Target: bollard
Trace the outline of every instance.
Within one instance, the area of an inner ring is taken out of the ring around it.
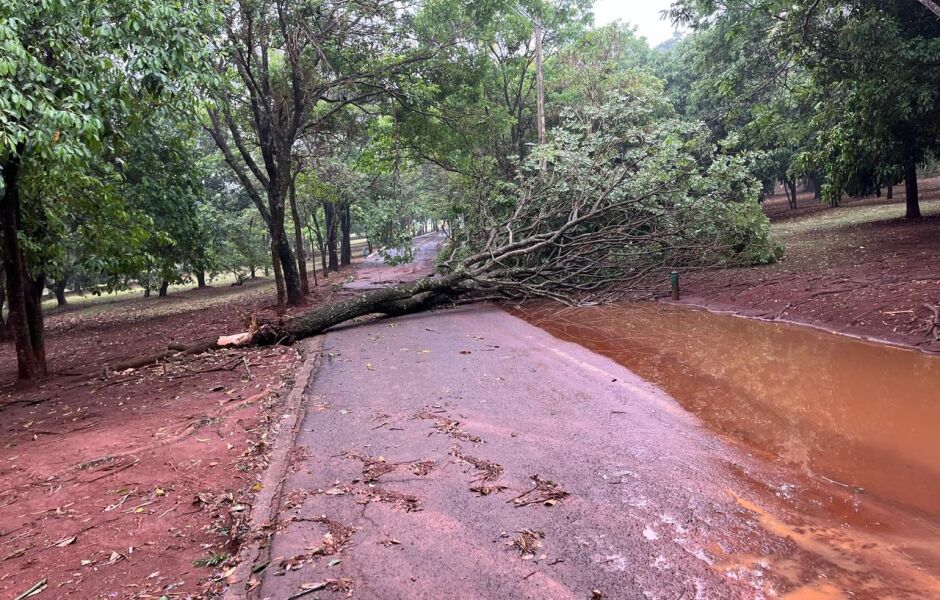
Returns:
[[[679,271],[672,271],[670,274],[672,294],[673,301],[680,301],[679,276]]]

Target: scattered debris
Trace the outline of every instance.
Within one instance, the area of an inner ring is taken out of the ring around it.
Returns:
[[[413,463],[411,469],[414,474],[420,476],[426,476],[433,470],[436,465],[436,462],[432,460],[422,461]]]
[[[351,452],[347,452],[344,456],[350,459],[357,460],[363,463],[362,473],[364,482],[369,483],[375,482],[383,475],[396,471],[399,465],[410,463],[388,463],[384,457],[380,456],[376,457],[368,456],[364,456]]]
[[[450,454],[461,461],[471,465],[476,469],[476,476],[473,481],[490,482],[497,480],[503,473],[503,467],[496,463],[463,454],[459,447],[455,446],[451,449]]]
[[[461,422],[450,418],[446,415],[446,411],[441,410],[434,407],[426,407],[414,415],[413,419],[430,420],[435,421],[434,429],[441,433],[448,435],[456,439],[467,441],[474,443],[481,443],[482,439],[478,436],[466,432],[461,429]]]
[[[546,506],[554,506],[560,500],[568,496],[568,492],[560,488],[555,481],[543,479],[537,474],[531,477],[535,487],[510,500],[516,508],[537,504],[543,504]]]
[[[487,496],[492,494],[499,493],[504,491],[509,488],[504,485],[480,485],[471,487],[470,490],[480,496]]]
[[[403,493],[374,486],[363,486],[355,489],[356,494],[360,497],[359,504],[367,504],[371,502],[378,502],[392,504],[407,512],[416,512],[421,510],[421,502],[419,498],[413,495]]]
[[[519,536],[506,544],[518,550],[523,558],[534,558],[537,552],[542,546],[541,540],[545,537],[543,532],[526,529],[518,531]]]

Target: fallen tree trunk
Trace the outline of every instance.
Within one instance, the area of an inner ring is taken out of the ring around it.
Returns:
[[[383,314],[389,316],[398,316],[429,309],[435,306],[454,301],[470,292],[472,288],[466,285],[468,280],[466,274],[451,274],[440,277],[426,277],[409,283],[368,291],[341,301],[335,302],[290,319],[280,326],[265,325],[229,345],[268,345],[282,343],[291,343],[297,340],[317,335],[335,326],[354,319],[373,314]]]
[[[445,304],[457,302],[472,290],[465,275],[454,274],[441,277],[426,277],[413,282],[366,292],[310,311],[279,324],[264,324],[242,333],[205,339],[191,345],[171,344],[165,350],[107,366],[104,370],[106,376],[111,373],[144,367],[175,357],[193,355],[226,347],[264,346],[284,344],[291,344],[298,340],[318,335],[333,327],[354,319],[370,315],[400,316],[423,311]]]

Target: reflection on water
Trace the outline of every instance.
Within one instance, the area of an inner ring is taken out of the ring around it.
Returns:
[[[830,483],[937,516],[940,510],[940,358],[820,332],[807,328],[748,320],[696,310],[656,305],[634,305],[574,309],[542,305],[525,307],[522,316],[560,338],[577,343],[609,357],[663,388],[712,428]]]

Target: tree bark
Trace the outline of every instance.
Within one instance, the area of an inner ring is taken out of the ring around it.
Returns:
[[[278,251],[275,239],[272,237],[270,244],[270,248],[272,259],[272,266],[274,274],[277,302],[278,308],[283,308],[286,304],[286,296]]]
[[[53,291],[57,301],[57,306],[61,307],[67,304],[66,292],[67,278],[63,276],[56,280],[53,287]]]
[[[166,297],[168,292],[169,282],[167,279],[163,279],[160,285],[158,295],[160,297]]]
[[[348,201],[341,206],[341,232],[342,236],[341,243],[341,250],[340,265],[345,266],[350,265],[352,261],[351,240],[351,211]]]
[[[459,274],[453,274],[442,277],[426,277],[410,283],[369,291],[341,301],[316,309],[287,321],[282,330],[278,328],[270,331],[260,331],[252,341],[256,344],[275,343],[280,340],[292,341],[317,335],[332,327],[356,318],[372,314],[384,314],[390,316],[397,316],[426,310],[435,306],[456,300],[466,291],[462,286],[466,276]]]
[[[536,73],[536,89],[537,127],[538,143],[544,146],[546,133],[545,126],[545,95],[543,59],[543,37],[544,37],[541,16],[535,16],[535,51]],[[547,164],[544,154],[540,161],[540,171],[543,175],[546,172]]]
[[[0,266],[0,340],[7,340],[7,323],[3,316],[3,309],[6,299],[5,270]]]
[[[891,200],[894,196],[893,191],[894,187],[892,183],[888,183],[887,186],[887,199]]]
[[[206,271],[200,270],[196,274],[197,284],[198,288],[206,288],[207,286],[205,272]]]
[[[20,379],[33,379],[45,376],[47,372],[42,326],[41,309],[36,319],[35,310],[29,308],[31,292],[27,275],[25,260],[19,242],[19,236],[21,212],[19,188],[21,162],[20,153],[25,149],[21,146],[2,163],[4,192],[0,202],[0,228],[3,238],[2,262],[6,276],[7,300],[9,307],[9,327],[13,336],[17,354],[18,375]],[[33,330],[38,325],[41,329]]]
[[[325,244],[320,227],[316,209],[311,211],[312,220],[314,227],[314,232],[320,255],[321,265],[324,272],[327,272],[327,256]]]
[[[339,259],[337,253],[337,212],[336,205],[331,202],[324,202],[326,237],[326,243],[328,259],[327,269],[330,271],[339,271]]]
[[[922,5],[926,8],[932,12],[940,19],[940,5],[939,5],[931,0],[919,0]]]
[[[310,295],[310,290],[307,275],[305,252],[302,231],[302,225],[297,205],[296,198],[295,179],[292,177],[289,193],[290,205],[294,227],[295,237],[295,247],[299,280],[301,292],[305,295]]]
[[[906,209],[906,218],[911,219],[917,219],[921,218],[921,213],[919,203],[916,162],[911,152],[907,158],[904,165],[905,169]]]

